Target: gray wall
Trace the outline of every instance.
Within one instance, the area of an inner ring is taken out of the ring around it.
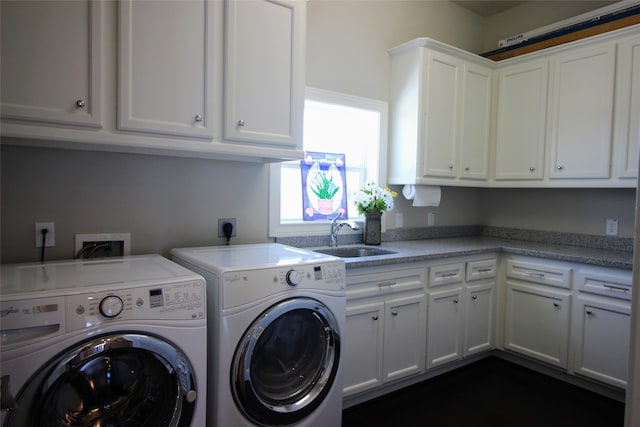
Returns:
[[[47,250],[47,259],[72,258],[75,233],[132,232],[132,254],[158,252],[166,255],[171,247],[224,244],[216,233],[218,217],[238,218],[238,235],[234,243],[264,242],[269,240],[267,235],[268,167],[261,165],[207,160],[124,154],[13,147],[3,144],[1,154],[1,262],[37,261],[39,253],[34,244],[34,221],[53,221],[56,225],[56,247]],[[419,36],[427,36],[475,52],[485,51],[484,35],[491,31],[512,33],[512,17],[485,19],[449,2],[437,1],[335,1],[311,0],[308,5],[307,85],[387,101],[388,97],[389,65],[386,49]],[[604,234],[604,218],[619,218],[620,234],[627,237],[633,236],[634,190],[501,190],[444,188],[441,207],[435,208],[414,208],[399,196],[395,212],[403,213],[405,227],[426,226],[427,211],[436,213],[436,225],[458,225],[477,224]],[[566,18],[555,16],[556,6],[550,5],[544,15],[548,23],[536,18],[536,27]],[[387,226],[394,228],[395,215],[389,215]],[[524,17],[519,24],[526,31],[529,26]],[[578,5],[591,2],[571,2],[581,14]]]

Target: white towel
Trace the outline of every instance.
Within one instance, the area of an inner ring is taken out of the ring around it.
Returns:
[[[413,200],[413,206],[420,207],[424,207],[429,206],[438,207],[441,199],[441,186],[417,185],[408,184],[408,185],[403,186],[402,193],[407,200]]]

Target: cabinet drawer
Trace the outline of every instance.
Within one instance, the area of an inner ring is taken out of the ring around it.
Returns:
[[[376,273],[352,274],[347,273],[346,281],[347,285],[346,290],[346,297],[348,301],[362,298],[401,292],[418,290],[423,291],[425,283],[425,270],[422,268],[412,268],[404,270],[382,271]]]
[[[444,264],[431,266],[429,269],[429,286],[430,288],[452,284],[459,283],[464,280],[464,265],[463,261],[458,263]]]
[[[507,277],[521,280],[529,282],[547,285],[561,288],[570,289],[571,285],[571,269],[554,263],[536,262],[526,261],[518,259],[507,259],[507,269],[506,273]]]
[[[469,281],[481,280],[487,278],[492,278],[496,276],[496,269],[497,261],[494,257],[490,259],[471,261],[467,262],[466,267],[466,280]]]
[[[581,292],[606,296],[630,301],[632,293],[632,271],[617,270],[581,268],[576,271],[575,276],[575,281],[577,289]]]

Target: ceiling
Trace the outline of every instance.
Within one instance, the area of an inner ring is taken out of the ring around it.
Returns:
[[[477,14],[486,17],[500,13],[519,5],[527,2],[525,1],[495,1],[473,0],[460,1],[458,0],[453,0],[452,2]]]

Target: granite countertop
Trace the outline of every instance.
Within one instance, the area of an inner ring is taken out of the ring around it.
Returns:
[[[376,247],[397,252],[392,254],[355,258],[344,258],[347,269],[413,262],[489,253],[493,252],[531,256],[548,259],[622,269],[631,270],[633,265],[633,251],[628,251],[574,246],[480,236],[471,237],[454,237],[431,239],[384,242]],[[340,245],[340,247],[359,246],[363,245]]]

